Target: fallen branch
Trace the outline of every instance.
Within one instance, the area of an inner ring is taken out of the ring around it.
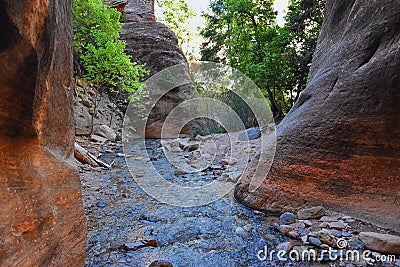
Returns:
[[[111,165],[108,164],[102,161],[92,154],[85,149],[77,143],[75,141],[74,146],[74,154],[76,159],[83,164],[88,164],[94,167],[98,167],[99,166],[111,169]]]

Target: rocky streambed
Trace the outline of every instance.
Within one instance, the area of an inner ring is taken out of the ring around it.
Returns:
[[[252,210],[235,201],[231,192],[207,205],[192,207],[180,207],[162,203],[149,195],[136,183],[127,166],[131,159],[136,164],[132,174],[152,180],[151,173],[140,168],[150,163],[167,179],[173,183],[190,186],[203,185],[220,179],[228,183],[235,183],[231,176],[222,173],[235,173],[235,166],[240,165],[241,159],[225,158],[223,149],[217,149],[220,153],[214,157],[212,167],[197,173],[185,173],[172,166],[163,151],[161,142],[154,140],[146,141],[145,149],[150,157],[146,158],[139,157],[134,153],[137,148],[125,149],[123,154],[121,143],[109,142],[94,144],[84,139],[80,139],[81,144],[104,161],[113,164],[111,169],[80,166],[82,189],[88,225],[87,256],[86,266],[199,266],[203,267],[234,266],[348,266],[399,266],[400,262],[393,259],[389,262],[367,261],[362,259],[349,262],[340,260],[340,256],[351,250],[363,251],[367,249],[359,239],[359,232],[366,231],[386,233],[386,231],[343,215],[331,213],[317,208],[303,211],[298,215],[286,213],[279,217]],[[319,253],[316,261],[301,261],[292,260],[287,257],[283,260],[279,258],[278,251],[297,251],[300,255],[303,251],[313,249]],[[196,162],[196,158],[198,147],[187,147],[180,145],[187,162]],[[335,249],[337,257],[333,259],[319,255],[323,249]],[[162,144],[170,150],[176,150],[173,142]],[[257,151],[257,141],[251,141],[250,147]],[[374,252],[371,256],[372,261],[383,254]],[[345,240],[347,247],[343,248],[336,242]],[[171,265],[154,264],[155,261],[164,261]],[[221,134],[216,143],[224,143],[224,138]],[[255,154],[250,150],[249,155]]]

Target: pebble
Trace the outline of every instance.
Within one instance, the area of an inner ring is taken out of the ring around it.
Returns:
[[[297,214],[297,218],[301,220],[314,219],[318,219],[325,215],[325,208],[321,206],[315,206],[317,207],[313,207],[300,210]]]
[[[352,237],[352,235],[350,233],[346,232],[342,232],[342,237]]]
[[[306,226],[304,222],[297,222],[295,228],[299,230],[302,230],[306,228]]]
[[[288,234],[288,236],[294,239],[298,239],[299,237],[299,233],[296,231],[290,231]]]
[[[364,245],[363,243],[358,241],[353,241],[355,242],[350,242],[349,244],[350,248],[356,250],[360,250],[364,249]]]
[[[278,229],[279,229],[279,230],[282,234],[286,235],[290,232],[294,230],[294,228],[290,226],[286,225],[280,225]]]
[[[327,222],[323,222],[319,224],[319,227],[324,228],[328,227],[328,223]]]
[[[308,220],[305,220],[303,221],[305,225],[309,227],[313,225],[313,223],[312,222]]]
[[[347,224],[346,224],[342,221],[335,221],[337,222],[332,222],[328,223],[329,228],[338,230],[342,230],[342,229],[346,228]]]
[[[151,267],[173,267],[172,263],[171,263],[167,261],[158,261],[158,260],[153,262],[148,266]]]
[[[283,214],[280,217],[280,224],[283,225],[288,225],[296,222],[296,216],[292,213],[287,212]]]
[[[235,229],[235,233],[236,233],[240,235],[245,235],[249,233],[245,230],[244,229],[243,227],[239,227]]]
[[[306,229],[303,229],[299,231],[299,236],[305,236],[310,232]]]
[[[307,244],[308,242],[308,236],[306,235],[302,236],[301,235],[301,240],[303,244]]]
[[[297,255],[301,255],[307,251],[308,249],[308,247],[304,246],[294,246],[292,250],[297,252],[299,254]]]
[[[264,215],[264,213],[260,211],[256,210],[255,210],[252,212],[256,215]]]
[[[309,243],[316,246],[320,246],[322,243],[320,239],[312,236],[309,236],[308,239]]]
[[[291,242],[285,242],[280,244],[276,247],[277,252],[278,251],[283,251],[288,252],[292,249],[293,245]]]
[[[330,234],[336,237],[342,237],[342,232],[341,232],[337,230],[330,230],[330,232],[329,230]]]
[[[334,222],[338,221],[338,218],[337,217],[329,216],[324,216],[318,221],[325,222]]]
[[[97,202],[96,205],[98,208],[104,208],[106,206],[105,203],[100,201],[101,202]]]
[[[336,239],[329,231],[325,230],[321,230],[318,234],[318,237],[322,243],[326,244],[332,247],[337,246]]]

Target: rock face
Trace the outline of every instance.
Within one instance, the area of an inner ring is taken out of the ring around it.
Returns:
[[[277,128],[278,143],[273,166],[270,172],[256,174],[268,176],[263,185],[254,192],[249,193],[249,175],[237,186],[235,195],[238,200],[252,207],[277,211],[298,209],[305,205],[322,204],[397,230],[400,229],[400,77],[400,26],[399,1],[391,1],[327,0],[325,19],[309,76],[308,85],[293,108]]]
[[[151,17],[153,1],[146,1],[147,6],[140,2],[131,0],[128,4],[125,9],[126,20],[121,31],[121,39],[127,42],[126,52],[132,56],[132,60],[141,64],[145,64],[145,68],[150,71],[150,76],[155,74],[166,68],[180,64],[187,64],[187,60],[178,44],[178,40],[173,31],[163,24],[149,21],[146,17]],[[195,87],[191,84],[188,85],[181,86],[174,89],[165,94],[154,108],[148,119],[146,131],[146,137],[151,138],[160,138],[161,128],[166,117],[174,107],[191,97],[196,91]],[[189,128],[182,131],[188,133]]]
[[[72,63],[71,0],[51,0],[19,1],[1,0],[0,5],[0,40],[0,64],[2,68],[0,75],[0,144],[1,150],[0,167],[0,266],[84,266],[86,226],[81,196],[79,176],[73,165],[73,142],[74,138],[72,104]]]

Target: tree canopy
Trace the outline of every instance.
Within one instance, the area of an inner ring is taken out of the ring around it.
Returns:
[[[276,20],[276,13],[273,8],[273,0],[212,0],[210,6],[211,10],[210,14],[204,14],[207,23],[201,33],[205,39],[201,51],[203,60],[225,63],[241,71],[250,77],[264,92],[270,103],[272,111],[276,120],[281,120],[297,99],[300,93],[305,87],[308,73],[323,17],[323,9],[325,0],[291,0],[288,13],[286,17],[286,24],[282,27],[278,26]]]
[[[163,18],[160,20],[163,22],[177,35],[178,41],[179,46],[183,49],[186,56],[188,57],[192,56],[192,52],[187,46],[190,41],[194,38],[195,34],[189,30],[190,23],[190,19],[196,15],[195,11],[190,8],[184,0],[157,0],[163,12]]]

